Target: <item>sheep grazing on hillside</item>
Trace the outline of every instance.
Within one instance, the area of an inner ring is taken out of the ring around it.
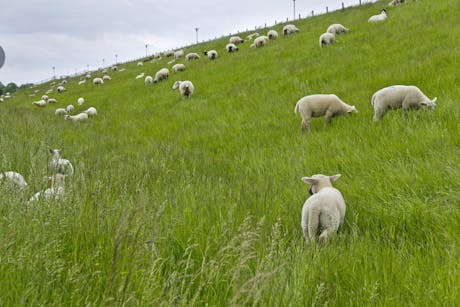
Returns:
[[[58,116],[66,115],[67,113],[66,109],[62,108],[57,108],[55,111],[55,115]]]
[[[86,83],[86,79],[82,79],[84,80],[80,80],[78,83],[78,85],[82,85],[82,84]]]
[[[316,94],[303,97],[297,103],[295,107],[295,113],[300,113],[302,119],[302,123],[301,127],[310,133],[310,121],[312,117],[316,117],[325,116],[325,123],[329,124],[333,116],[338,116],[344,114],[356,113],[358,112],[355,106],[351,106],[342,101],[339,97],[333,94]]]
[[[137,66],[143,66],[143,62],[139,61],[138,63],[137,61]]]
[[[96,108],[92,107],[91,107],[86,110],[82,112],[85,113],[89,116],[87,117],[93,117],[97,115],[97,111]]]
[[[107,75],[106,75],[105,75],[102,77],[103,81],[108,81],[113,79],[109,76]]]
[[[244,41],[241,37],[237,36],[233,36],[229,38],[229,43],[237,45],[244,42]]]
[[[32,104],[38,107],[45,107],[47,103],[45,100],[38,100],[40,101],[36,101],[32,102]]]
[[[169,70],[166,68],[161,68],[155,75],[155,77],[153,81],[155,83],[159,82],[168,78],[169,76]]]
[[[338,174],[331,176],[326,176],[321,174],[317,174],[310,177],[303,177],[302,181],[310,185],[309,191],[311,195],[305,202],[302,209],[301,220],[301,225],[304,237],[307,243],[314,242],[319,233],[319,243],[325,243],[329,237],[337,232],[344,221],[346,209],[345,201],[340,191],[331,185],[342,175]]]
[[[27,187],[27,183],[24,178],[21,174],[13,171],[8,171],[6,172],[1,172],[0,175],[0,185],[8,185],[12,187],[16,187],[20,189],[18,190],[22,190]]]
[[[71,115],[66,115],[64,116],[64,120],[69,120],[73,122],[73,123],[77,123],[84,122],[88,120],[88,115],[85,113],[80,113],[78,114],[73,116]]]
[[[62,80],[60,84],[62,85],[67,84],[67,80]]]
[[[66,109],[67,113],[72,113],[74,110],[74,106],[71,104],[67,106]]]
[[[296,32],[299,32],[299,30],[296,26],[292,24],[289,24],[283,27],[283,34],[284,36],[292,34]]]
[[[149,75],[147,76],[146,76],[144,81],[145,85],[151,85],[153,82],[153,78]]]
[[[390,109],[397,109],[402,108],[404,117],[407,117],[407,111],[410,109],[416,109],[425,108],[430,110],[434,110],[436,106],[437,97],[430,100],[417,86],[394,85],[381,89],[375,93],[372,97],[371,103],[374,108],[374,122],[382,119],[386,112]]]
[[[48,178],[50,184],[50,188],[36,193],[29,199],[29,203],[41,200],[47,201],[52,200],[59,200],[65,197],[65,180],[66,176],[60,173],[58,173]]]
[[[210,51],[206,51],[202,53],[207,56],[209,60],[215,60],[218,56],[218,54],[216,50],[208,50]]]
[[[268,39],[269,40],[267,36],[260,36],[255,39],[254,40],[253,44],[250,45],[251,49],[253,47],[259,48],[264,46],[268,43]]]
[[[177,50],[179,51],[175,51],[174,54],[174,58],[177,59],[182,58],[180,57],[184,56],[184,51],[182,50]]]
[[[331,33],[335,35],[337,35],[342,33],[346,33],[350,30],[349,29],[340,24],[333,24],[329,26],[326,32]]]
[[[62,93],[67,90],[66,89],[64,86],[63,86],[59,86],[58,85],[57,90],[58,93]]]
[[[226,45],[226,49],[228,53],[234,52],[239,50],[237,46],[233,43],[230,43]]]
[[[79,106],[80,106],[84,104],[85,103],[85,99],[83,97],[79,97],[77,100],[78,107]]]
[[[47,102],[49,104],[54,104],[58,102],[57,100],[53,98],[49,98]]]
[[[248,41],[249,40],[253,40],[252,39],[259,36],[260,34],[257,32],[255,32],[251,34],[246,37]]]
[[[175,64],[172,68],[173,72],[175,73],[179,71],[185,71],[186,68],[184,64],[178,63],[179,64]]]
[[[274,40],[278,39],[278,35],[277,31],[273,30],[269,30],[267,34],[268,39],[270,40]]]
[[[139,74],[136,76],[136,80],[137,79],[143,78],[145,74],[143,72]]]
[[[196,53],[188,53],[185,58],[186,61],[196,60],[200,59],[200,56]]]
[[[368,20],[368,22],[372,23],[377,22],[384,21],[387,17],[387,11],[384,9],[383,8],[380,14],[371,16]]]
[[[170,50],[169,51],[165,51],[163,54],[164,57],[170,57],[174,56],[174,51]]]
[[[102,78],[94,78],[93,80],[93,84],[96,85],[100,85],[104,84],[104,82]]]
[[[49,94],[53,92],[53,89],[50,89],[48,90],[44,93]]]
[[[91,77],[92,77],[90,73],[87,73],[85,76],[86,79],[91,79]]]
[[[51,156],[51,161],[49,162],[49,166],[53,173],[56,174],[58,173],[61,174],[73,176],[74,172],[74,170],[73,166],[70,161],[61,157],[62,149],[49,149],[49,153]]]
[[[174,90],[178,88],[181,95],[186,98],[190,98],[193,95],[194,91],[194,86],[192,82],[188,80],[184,80],[186,81],[176,81],[173,86],[172,89]]]
[[[41,100],[47,101],[49,98],[47,95],[43,95],[41,98]]]
[[[393,0],[387,5],[392,6],[396,6],[404,3],[406,1],[404,0]]]
[[[118,71],[118,67],[115,65],[111,67],[111,70],[114,71]]]
[[[321,49],[324,45],[328,45],[331,44],[335,42],[335,35],[332,33],[326,32],[321,35],[319,39],[319,45]]]

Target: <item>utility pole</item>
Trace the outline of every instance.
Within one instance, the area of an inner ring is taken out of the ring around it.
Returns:
[[[293,0],[293,8],[294,12],[293,17],[293,19],[294,21],[296,17],[296,13],[295,2],[297,0]]]
[[[52,67],[53,71],[53,79],[56,79],[55,70],[55,66]]]
[[[116,53],[115,55],[115,63],[117,66],[117,59],[118,55]]]
[[[197,27],[195,28],[196,34],[196,42],[198,45],[198,34],[199,28]]]
[[[148,50],[148,44],[145,44],[145,47],[146,51],[145,55],[147,58]]]

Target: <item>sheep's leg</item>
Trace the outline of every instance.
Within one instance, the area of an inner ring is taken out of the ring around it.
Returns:
[[[379,109],[375,109],[373,120],[376,121],[374,122],[378,121],[383,118],[383,117],[385,113],[383,110]]]
[[[309,119],[302,119],[301,129],[305,129],[307,133],[310,132],[310,124]]]
[[[328,125],[329,125],[333,116],[333,113],[329,111],[327,111],[325,115],[325,124]]]
[[[327,240],[330,235],[334,234],[334,232],[332,228],[328,228],[323,230],[319,237],[319,243],[323,244],[326,243]]]

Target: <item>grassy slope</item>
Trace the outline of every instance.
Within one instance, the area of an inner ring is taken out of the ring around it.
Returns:
[[[83,107],[96,106],[100,115],[83,126],[75,126],[54,116],[54,107],[39,109],[30,105],[29,90],[20,92],[0,109],[0,170],[14,169],[24,174],[31,185],[26,197],[45,186],[41,178],[47,173],[47,147],[61,147],[77,169],[66,203],[23,205],[21,198],[4,190],[0,196],[0,304],[80,305],[85,304],[185,304],[206,302],[212,305],[254,303],[277,305],[453,305],[460,300],[459,244],[460,207],[458,183],[460,159],[458,81],[460,29],[457,25],[458,0],[412,2],[389,11],[389,19],[381,24],[368,25],[367,18],[378,11],[387,1],[296,22],[302,32],[279,40],[260,50],[250,49],[246,42],[237,54],[223,54],[224,38],[186,51],[199,51],[214,48],[222,55],[215,63],[203,59],[187,64],[187,71],[149,88],[133,76],[142,71],[151,74],[166,64],[167,59],[140,67],[129,64],[124,72],[112,73],[113,80],[98,88],[88,83],[79,87],[74,80],[67,85],[68,91],[57,96],[62,107],[82,96],[88,101]],[[309,192],[299,177],[316,173],[344,175],[337,183],[347,202],[347,216],[341,233],[325,247],[305,247],[300,228],[300,209]],[[430,97],[439,96],[436,112],[412,112],[405,121],[400,110],[390,112],[381,123],[373,124],[370,97],[376,90],[392,84],[416,84]],[[297,99],[312,93],[334,93],[361,111],[355,116],[334,119],[332,125],[325,128],[322,119],[313,120],[311,135],[301,134],[299,116],[292,113]],[[319,50],[317,38],[334,21],[350,27],[350,34],[339,36],[335,45]],[[197,90],[191,101],[181,100],[177,92],[169,90],[174,80],[191,79]],[[49,87],[42,84],[40,95]]]

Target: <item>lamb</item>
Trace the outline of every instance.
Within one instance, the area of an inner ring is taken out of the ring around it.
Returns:
[[[237,36],[233,36],[229,38],[229,43],[237,45],[244,42],[244,41],[241,37]]]
[[[206,51],[202,53],[207,56],[209,60],[215,60],[218,56],[218,54],[216,50],[208,50],[210,51]]]
[[[59,200],[65,197],[65,188],[64,188],[66,176],[62,174],[58,173],[48,178],[50,182],[50,188],[36,193],[29,199],[29,203],[41,200],[47,200],[45,201],[54,200]]]
[[[4,183],[2,182],[7,182],[13,185],[13,186],[17,186],[20,190],[26,189],[27,183],[24,178],[21,174],[13,171],[6,171],[8,172],[4,172],[0,173],[0,184]]]
[[[311,195],[305,202],[302,209],[301,227],[307,244],[316,240],[316,237],[319,233],[319,243],[325,243],[329,237],[337,232],[344,221],[346,208],[345,201],[340,191],[331,185],[342,175],[338,174],[331,176],[326,176],[321,174],[317,174],[310,177],[303,177],[302,181],[310,185],[309,191]]]
[[[349,29],[340,24],[333,24],[328,27],[327,32],[336,35],[343,33],[347,33],[349,30]]]
[[[86,79],[91,79],[91,74],[89,73],[88,72],[85,76]]]
[[[51,160],[49,164],[49,165],[54,174],[60,174],[73,176],[74,172],[74,170],[73,166],[69,160],[61,158],[62,149],[49,149],[49,152],[52,156]]]
[[[67,113],[72,113],[74,110],[74,106],[71,104],[67,106],[66,109]]]
[[[32,104],[38,107],[45,107],[47,103],[45,100],[38,100],[40,101],[36,101],[32,102]]]
[[[194,91],[194,86],[192,82],[187,80],[183,81],[176,81],[173,86],[172,89],[174,90],[178,88],[181,95],[186,98],[190,98],[193,95]]]
[[[326,45],[331,44],[335,42],[335,34],[327,32],[321,35],[319,39],[319,45],[321,49],[324,45]]]
[[[64,86],[63,86],[59,86],[58,85],[57,90],[58,93],[62,93],[67,90],[66,89]]]
[[[196,60],[200,59],[200,56],[196,53],[188,53],[185,58],[186,61]]]
[[[392,6],[396,6],[400,4],[402,4],[406,1],[404,0],[393,0],[387,5]]]
[[[383,8],[380,14],[371,16],[368,20],[368,22],[372,23],[376,22],[383,21],[387,18],[387,11],[384,9]]]
[[[107,75],[106,75],[104,75],[102,79],[104,80],[102,81],[108,81],[113,79],[109,76]]]
[[[102,78],[97,78],[99,77],[93,79],[93,84],[96,85],[100,85],[104,84],[104,82]]]
[[[143,72],[139,74],[136,76],[136,80],[137,79],[143,78],[145,74]]]
[[[111,67],[112,71],[118,71],[118,67],[115,65]]]
[[[55,111],[55,115],[57,116],[66,115],[67,113],[66,109],[62,108],[57,108]]]
[[[296,26],[292,24],[289,24],[283,27],[283,34],[284,36],[292,34],[296,32],[299,32],[299,30]]]
[[[41,100],[47,101],[49,98],[47,95],[43,95],[41,98]]]
[[[312,117],[317,117],[325,115],[325,123],[329,124],[333,116],[338,116],[344,114],[349,114],[358,112],[355,106],[351,106],[342,101],[339,97],[333,94],[316,94],[303,97],[297,103],[295,107],[295,113],[299,112],[302,118],[302,123],[301,127],[310,133],[310,121]]]
[[[78,107],[79,106],[80,106],[84,104],[85,100],[83,97],[79,97],[77,100]]]
[[[146,76],[144,81],[145,85],[149,85],[153,83],[153,78],[149,75],[147,76]]]
[[[407,111],[410,109],[415,109],[426,108],[432,110],[434,110],[436,106],[437,96],[431,100],[416,86],[394,85],[381,89],[375,93],[372,97],[371,103],[374,108],[374,122],[382,119],[386,112],[390,109],[396,109],[403,108],[403,117],[407,117]]]
[[[168,51],[167,51],[163,53],[164,57],[170,57],[174,56],[174,51],[170,50]]]
[[[175,64],[172,68],[173,72],[175,73],[179,71],[185,71],[185,67],[186,68],[184,64],[182,64],[178,63],[180,64]]]
[[[248,39],[246,40],[251,40],[255,37],[258,37],[260,34],[257,32],[255,32],[251,34],[246,37]]]
[[[274,40],[278,39],[278,35],[277,31],[273,30],[269,30],[267,34],[268,39],[270,40]]]
[[[179,59],[180,57],[184,56],[184,52],[183,50],[179,50],[174,52],[174,57],[175,59]]]
[[[268,37],[266,36],[259,36],[254,40],[253,44],[250,45],[250,47],[254,47],[259,48],[265,46],[268,42]]]
[[[137,61],[137,66],[143,66],[143,62],[139,61],[138,63]]]
[[[87,117],[92,117],[97,115],[97,111],[96,108],[92,107],[91,107],[86,110],[82,112],[85,113],[89,116]]]
[[[64,118],[66,120],[70,120],[75,123],[78,123],[83,122],[88,120],[88,115],[85,113],[81,113],[73,116],[69,115],[65,115]]]
[[[80,80],[78,83],[78,85],[82,85],[82,84],[86,83],[86,79],[82,79],[84,80]]]
[[[57,100],[53,98],[49,98],[47,102],[49,104],[54,104],[58,102]]]
[[[235,52],[233,51],[238,51],[238,47],[233,43],[230,43],[226,45],[226,49],[228,53]]]
[[[156,83],[163,80],[167,79],[169,76],[169,70],[166,68],[162,68],[155,74],[155,78],[154,78],[153,82]]]

